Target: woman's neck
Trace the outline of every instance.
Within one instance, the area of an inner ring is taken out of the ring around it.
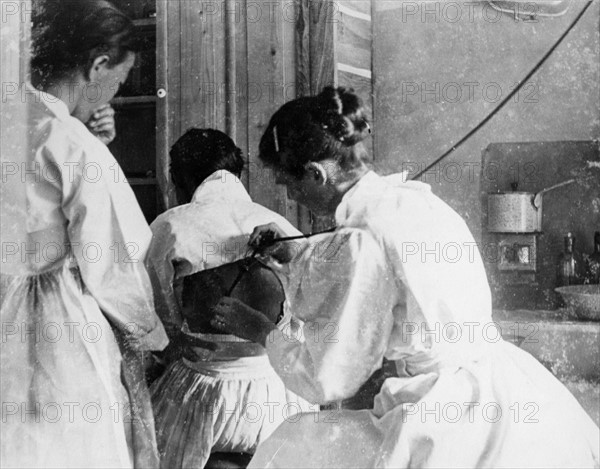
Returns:
[[[83,122],[87,122],[91,116],[92,110],[87,106],[83,106],[84,101],[83,96],[83,88],[81,84],[86,82],[83,77],[78,74],[73,76],[55,80],[51,80],[35,85],[38,89],[55,97],[65,103],[71,115],[77,118]]]
[[[328,205],[328,209],[329,215],[334,215],[345,194],[355,186],[365,174],[369,173],[369,168],[365,166],[362,166],[346,173],[343,181],[334,181],[332,186],[333,192]]]

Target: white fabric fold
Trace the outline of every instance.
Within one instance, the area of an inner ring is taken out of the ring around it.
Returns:
[[[402,176],[381,177],[369,172],[345,195],[336,212],[337,232],[316,236],[283,271],[287,273],[286,292],[291,312],[305,322],[300,332],[305,341],[292,341],[276,330],[267,338],[268,357],[285,384],[303,398],[320,403],[351,397],[380,364],[383,357],[396,362],[399,377],[386,379],[371,411],[335,411],[332,416],[304,415],[297,421],[285,421],[259,448],[248,468],[317,468],[544,467],[599,467],[599,429],[559,381],[530,355],[502,341],[492,320],[490,292],[483,263],[474,240],[463,220],[424,184],[404,181]]]
[[[242,183],[232,174],[226,171],[217,171],[206,179],[197,189],[190,203],[172,209],[159,216],[151,226],[154,235],[147,262],[155,288],[157,310],[164,321],[188,334],[218,343],[218,351],[195,349],[200,358],[197,362],[182,359],[170,364],[166,372],[151,388],[162,468],[183,467],[204,467],[212,451],[235,452],[251,452],[285,419],[307,407],[305,402],[288,392],[270,364],[262,346],[228,335],[190,333],[182,317],[180,291],[173,287],[185,276],[237,261],[248,254],[248,240],[256,225],[277,223],[288,236],[301,235],[286,219],[258,204],[252,202]],[[258,410],[258,415],[247,418],[237,416],[230,410],[246,406]],[[292,317],[287,317],[279,326],[284,330],[298,327]]]
[[[228,171],[220,170],[208,177],[196,190],[190,203],[172,209],[159,216],[151,225],[153,237],[146,262],[155,288],[155,299],[158,315],[167,323],[178,325],[182,324],[180,299],[174,285],[179,279],[197,272],[237,261],[246,256],[249,252],[247,243],[250,235],[256,226],[273,222],[278,224],[289,237],[301,234],[285,218],[252,201],[240,180]]]
[[[2,467],[130,467],[132,463],[127,441],[131,428],[125,414],[130,411],[129,397],[121,382],[121,355],[112,328],[116,327],[129,337],[132,345],[142,350],[162,350],[169,340],[154,310],[150,281],[143,264],[151,233],[132,191],[111,152],[79,121],[70,115],[66,104],[55,97],[27,87],[26,102],[8,102],[2,112],[28,116],[26,121],[13,120],[10,128],[3,128],[3,179],[1,190],[2,245],[14,247],[10,255],[3,256],[0,291],[2,327],[11,331],[1,343],[1,403],[16,411],[2,419]],[[25,135],[24,139],[14,140],[13,135]]]

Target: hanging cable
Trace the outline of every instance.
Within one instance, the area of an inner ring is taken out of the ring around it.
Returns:
[[[498,106],[494,109],[474,128],[459,141],[443,154],[421,171],[410,179],[415,180],[424,174],[457,149],[473,135],[478,131],[513,98],[528,81],[539,69],[560,44],[579,21],[594,0],[589,0],[567,29],[556,42],[533,68],[518,84],[512,92],[508,94],[506,98],[502,100]]]

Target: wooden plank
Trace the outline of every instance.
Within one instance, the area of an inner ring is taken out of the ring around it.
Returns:
[[[225,119],[226,115],[226,102],[230,94],[227,88],[225,57],[226,57],[225,42],[226,31],[225,30],[225,21],[222,15],[214,14],[207,23],[211,25],[210,34],[207,39],[210,41],[210,56],[204,64],[204,68],[201,73],[204,78],[203,83],[210,82],[214,82],[216,90],[213,99],[213,111],[210,121],[208,119],[205,125],[206,127],[215,128],[224,132],[227,132]],[[202,8],[208,8],[210,3],[205,1],[201,1]],[[224,0],[220,0],[217,4],[222,5]]]
[[[376,71],[374,66],[374,62],[375,54],[374,56],[375,44],[375,23],[373,19],[375,16],[376,0],[369,0],[371,11],[371,15],[372,19],[371,24],[371,68],[372,72],[371,83],[371,94],[370,98],[371,112],[371,122],[372,136],[369,140],[369,150],[373,161],[378,161],[377,132],[376,125],[378,116],[377,115],[377,111],[375,107],[375,97]]]
[[[296,97],[301,97],[311,95],[310,70],[310,43],[309,39],[310,31],[310,11],[309,4],[310,0],[295,0],[295,6],[296,10],[295,14],[297,18],[295,28],[295,54],[296,72],[295,76],[296,84]],[[306,207],[298,205],[298,213],[297,217],[299,230],[306,233],[312,232],[312,217],[309,210]]]
[[[169,149],[179,135],[179,120],[174,117],[179,115],[179,102],[178,93],[180,81],[180,69],[176,67],[170,67],[168,63],[179,64],[180,54],[180,37],[178,33],[179,15],[179,2],[168,2],[168,0],[156,0],[157,11],[156,32],[157,36],[156,45],[157,49],[156,70],[156,90],[164,90],[166,94],[156,100],[156,174],[159,190],[158,212],[160,212],[172,207],[176,204],[175,191],[170,179],[170,166]]]
[[[296,97],[299,97],[311,95],[310,68],[310,11],[309,4],[310,0],[296,0],[295,5],[297,10],[296,17],[295,51],[296,71]]]
[[[157,179],[155,178],[128,178],[127,182],[132,186],[137,185],[156,185],[157,183]]]
[[[27,203],[26,188],[21,179],[17,174],[8,171],[4,174],[4,167],[17,167],[23,162],[27,161],[27,142],[30,137],[27,125],[28,119],[28,106],[24,105],[22,90],[25,80],[28,62],[20,58],[28,54],[30,21],[23,21],[25,12],[24,3],[0,1],[2,16],[2,25],[0,29],[0,74],[2,86],[2,97],[0,101],[0,163],[3,169],[3,180],[0,186],[0,203],[8,194],[11,202],[25,207]],[[0,224],[0,236],[1,240],[16,239],[27,239],[27,228],[24,223],[9,223],[3,220]]]
[[[21,83],[25,83],[29,78],[29,74],[31,55],[31,29],[32,25],[31,20],[31,14],[33,10],[33,4],[32,0],[23,0],[19,3],[20,13],[20,61],[19,72]]]
[[[247,189],[249,188],[250,173],[249,158],[250,151],[257,151],[257,149],[249,149],[248,134],[248,101],[250,92],[248,78],[248,60],[247,27],[247,12],[244,7],[240,20],[236,22],[236,42],[235,46],[236,50],[236,82],[235,97],[237,101],[236,124],[236,129],[235,136],[232,136],[236,144],[242,151],[245,157],[245,168],[242,174],[241,180]]]
[[[324,86],[331,85],[335,85],[336,80],[335,71],[336,54],[335,47],[335,39],[336,29],[334,26],[333,16],[336,10],[335,3],[330,0],[320,2],[310,2],[310,25],[309,42],[311,95],[318,94]]]
[[[181,3],[180,25],[181,31],[181,60],[180,64],[181,70],[180,101],[181,110],[179,117],[181,124],[181,134],[191,127],[206,127],[206,121],[211,121],[210,117],[214,108],[214,102],[209,88],[215,85],[214,76],[210,83],[202,83],[204,78],[200,76],[202,68],[202,61],[213,55],[207,44],[210,38],[212,24],[210,18],[204,16],[198,1],[194,0],[187,0]],[[195,106],[204,111],[202,117],[195,119],[194,112]],[[200,97],[200,102],[194,101]],[[198,93],[194,98],[193,93]]]
[[[236,25],[239,20],[238,16],[239,4],[238,0],[225,0],[224,6],[225,8],[223,22],[225,29],[225,88],[227,91],[225,98],[225,131],[234,141],[236,138],[236,132],[237,122],[236,118],[237,112],[237,92],[236,55],[236,43],[235,39],[236,31]]]
[[[133,19],[133,22],[136,27],[143,28],[152,28],[156,27],[157,22],[156,18],[141,18],[139,19]]]
[[[131,96],[129,97],[119,97],[115,98],[111,101],[111,105],[114,107],[131,105],[154,104],[158,101],[156,96]]]
[[[273,14],[262,14],[259,20],[247,23],[248,48],[248,83],[261,90],[260,99],[249,103],[248,122],[248,139],[250,151],[250,163],[252,172],[249,183],[251,197],[257,202],[288,217],[287,199],[283,188],[274,184],[274,178],[271,171],[263,167],[253,149],[258,149],[259,143],[263,133],[272,115],[284,102],[283,96],[284,70],[285,55],[293,53],[293,45],[284,43],[285,37],[283,31],[283,3],[273,2]]]
[[[225,66],[224,62],[225,52],[225,36],[224,27],[217,3],[198,0],[187,0],[181,3],[181,32],[182,36],[181,49],[181,124],[183,132],[191,127],[212,128],[225,131],[225,106],[223,95],[225,84]]]
[[[283,92],[284,93],[283,100],[285,102],[295,99],[296,89],[297,89],[296,78],[295,30],[295,23],[291,20],[296,18],[296,4],[291,4],[294,10],[289,10],[290,3],[284,3],[283,32],[283,40],[285,52],[283,56],[284,77],[283,80],[284,87]],[[287,190],[283,191],[286,201],[286,216],[288,220],[298,227],[299,217],[298,203],[287,198]]]
[[[338,20],[335,16],[337,9],[335,2],[329,0],[321,2],[310,2],[310,30],[309,37],[310,73],[311,95],[317,95],[326,86],[337,86],[336,53],[335,45],[337,29],[336,22]],[[335,223],[334,216],[317,217],[311,214],[312,224],[311,232],[318,232],[331,228]]]
[[[209,82],[214,82],[216,86],[216,92],[213,99],[213,112],[211,116],[211,120],[206,122],[205,127],[215,128],[227,132],[225,119],[226,115],[226,102],[230,94],[227,88],[225,59],[226,54],[225,45],[225,21],[221,14],[213,14],[207,23],[211,26],[209,38],[210,42],[210,56],[204,64],[204,68],[201,73],[204,78],[204,83]],[[205,1],[201,1],[202,8],[208,8],[210,3]],[[224,0],[220,0],[217,4],[222,5]]]
[[[3,92],[12,92],[12,84],[18,85],[25,82],[29,72],[30,49],[31,16],[32,6],[31,0],[12,1],[2,0],[0,2],[2,17],[2,27],[0,30],[0,42],[2,46],[0,50],[0,71],[2,79],[3,88]]]

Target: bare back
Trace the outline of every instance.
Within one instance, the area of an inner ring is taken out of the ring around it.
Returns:
[[[182,298],[183,314],[187,322],[190,332],[212,334],[223,334],[209,324],[213,316],[212,309],[223,296],[230,296],[239,300],[256,310],[260,311],[275,323],[279,322],[283,308],[284,294],[282,286],[278,278],[270,269],[260,262],[254,259],[243,259],[236,262],[223,265],[213,269],[205,270],[184,278]]]

